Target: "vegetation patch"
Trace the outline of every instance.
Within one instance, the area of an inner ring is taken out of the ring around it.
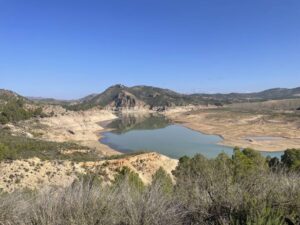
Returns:
[[[241,150],[236,148],[232,157],[222,154],[214,159],[208,159],[201,155],[197,155],[193,157],[182,157],[173,173],[176,183],[172,183],[170,176],[161,168],[153,175],[152,183],[148,185],[143,184],[138,175],[126,167],[120,169],[116,175],[115,180],[109,185],[102,185],[102,180],[92,174],[83,175],[71,185],[65,188],[51,188],[47,191],[26,192],[22,193],[0,194],[0,224],[10,224],[31,225],[35,224],[44,225],[55,224],[59,225],[106,224],[118,225],[122,224],[133,225],[149,224],[154,225],[170,224],[175,225],[190,225],[197,224],[222,225],[226,224],[241,225],[259,225],[272,224],[281,225],[300,224],[300,177],[299,170],[292,166],[288,166],[287,162],[294,164],[299,158],[297,150],[289,150],[278,164],[270,164],[270,158],[266,159],[257,152],[250,149]],[[18,182],[17,176],[12,178],[14,182]]]
[[[68,150],[91,150],[87,147],[81,146],[75,143],[65,142],[53,142],[35,139],[26,137],[18,136],[12,136],[9,132],[4,130],[0,130],[0,160],[6,160],[25,159],[35,157],[37,157],[43,160],[52,160],[56,159],[61,160],[87,161],[93,161],[101,158],[92,150],[86,153],[78,152],[74,151],[74,153],[68,154],[63,154],[63,151]]]
[[[33,117],[37,117],[38,116],[43,117],[46,115],[42,112],[42,108],[39,107],[33,110],[25,109],[25,103],[23,99],[9,99],[8,101],[3,104],[0,104],[0,124],[5,124],[10,122],[13,123],[23,120],[25,120],[29,119]]]

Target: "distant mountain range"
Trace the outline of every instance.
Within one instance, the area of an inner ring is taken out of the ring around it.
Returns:
[[[276,88],[265,90],[260,92],[248,93],[239,93],[219,94],[194,94],[194,96],[199,96],[216,99],[221,100],[236,101],[253,100],[257,101],[258,100],[277,100],[282,99],[299,98],[300,96],[300,87],[290,89],[284,88]]]
[[[119,108],[148,107],[154,109],[174,106],[197,105],[207,105],[211,104],[218,105],[235,103],[240,102],[249,102],[284,99],[296,98],[300,98],[300,87],[291,89],[281,88],[276,88],[254,93],[240,93],[218,94],[181,94],[171,90],[148,86],[141,86],[127,87],[123,85],[115,85],[110,87],[100,94],[95,95],[95,94],[82,99],[75,106],[85,108],[95,106]]]
[[[57,104],[63,105],[71,109],[86,109],[98,106],[105,108],[112,108],[116,109],[123,108],[142,108],[146,107],[150,109],[162,110],[167,107],[175,106],[198,105],[220,105],[241,102],[250,102],[270,100],[288,99],[295,98],[300,98],[300,87],[290,89],[284,88],[279,88],[269,89],[261,92],[249,93],[210,94],[201,93],[195,94],[182,94],[168,89],[164,89],[150,86],[140,86],[128,87],[119,84],[110,87],[100,94],[93,94],[78,100],[70,101],[66,101],[47,98],[33,98],[31,97],[25,98],[13,92],[0,89],[0,100],[11,98],[22,98],[29,101],[38,103]]]

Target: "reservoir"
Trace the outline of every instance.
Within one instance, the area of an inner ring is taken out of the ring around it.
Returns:
[[[138,151],[155,151],[173,158],[179,158],[185,155],[192,156],[199,153],[209,158],[213,158],[223,152],[230,156],[234,152],[232,147],[223,146],[218,144],[222,141],[222,138],[216,135],[208,135],[185,127],[179,124],[172,124],[171,121],[162,115],[151,114],[149,115],[140,115],[126,114],[121,116],[106,126],[112,130],[102,133],[103,137],[100,141],[112,148],[124,153],[128,153]],[[283,152],[261,152],[265,156],[269,155],[272,157],[280,157]]]

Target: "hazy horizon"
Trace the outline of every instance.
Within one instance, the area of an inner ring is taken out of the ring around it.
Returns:
[[[185,1],[166,0],[140,1],[135,0],[125,1],[112,0],[108,1],[70,1],[45,1],[31,0],[24,2],[16,0],[2,0],[0,6],[0,87],[14,91],[25,96],[48,97],[59,99],[77,99],[93,93],[101,92],[110,86],[119,83],[129,86],[134,86],[139,84],[166,88],[182,93],[210,93],[255,92],[277,87],[290,88],[300,86],[300,2],[295,0],[282,1],[258,0],[250,1],[224,0],[201,1],[197,0]]]

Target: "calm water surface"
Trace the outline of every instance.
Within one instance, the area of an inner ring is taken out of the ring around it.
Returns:
[[[221,142],[222,138],[216,135],[207,135],[187,128],[177,124],[173,124],[163,116],[159,115],[136,116],[130,115],[122,115],[119,119],[115,120],[107,126],[113,129],[112,131],[103,133],[103,137],[100,141],[112,148],[124,152],[131,152],[143,150],[148,151],[155,151],[174,158],[179,158],[185,155],[192,156],[199,153],[209,158],[212,158],[223,152],[227,153],[227,154],[232,156],[233,148],[219,145],[217,143]],[[261,152],[263,153],[261,154],[279,157],[281,156],[282,152],[270,153]]]

